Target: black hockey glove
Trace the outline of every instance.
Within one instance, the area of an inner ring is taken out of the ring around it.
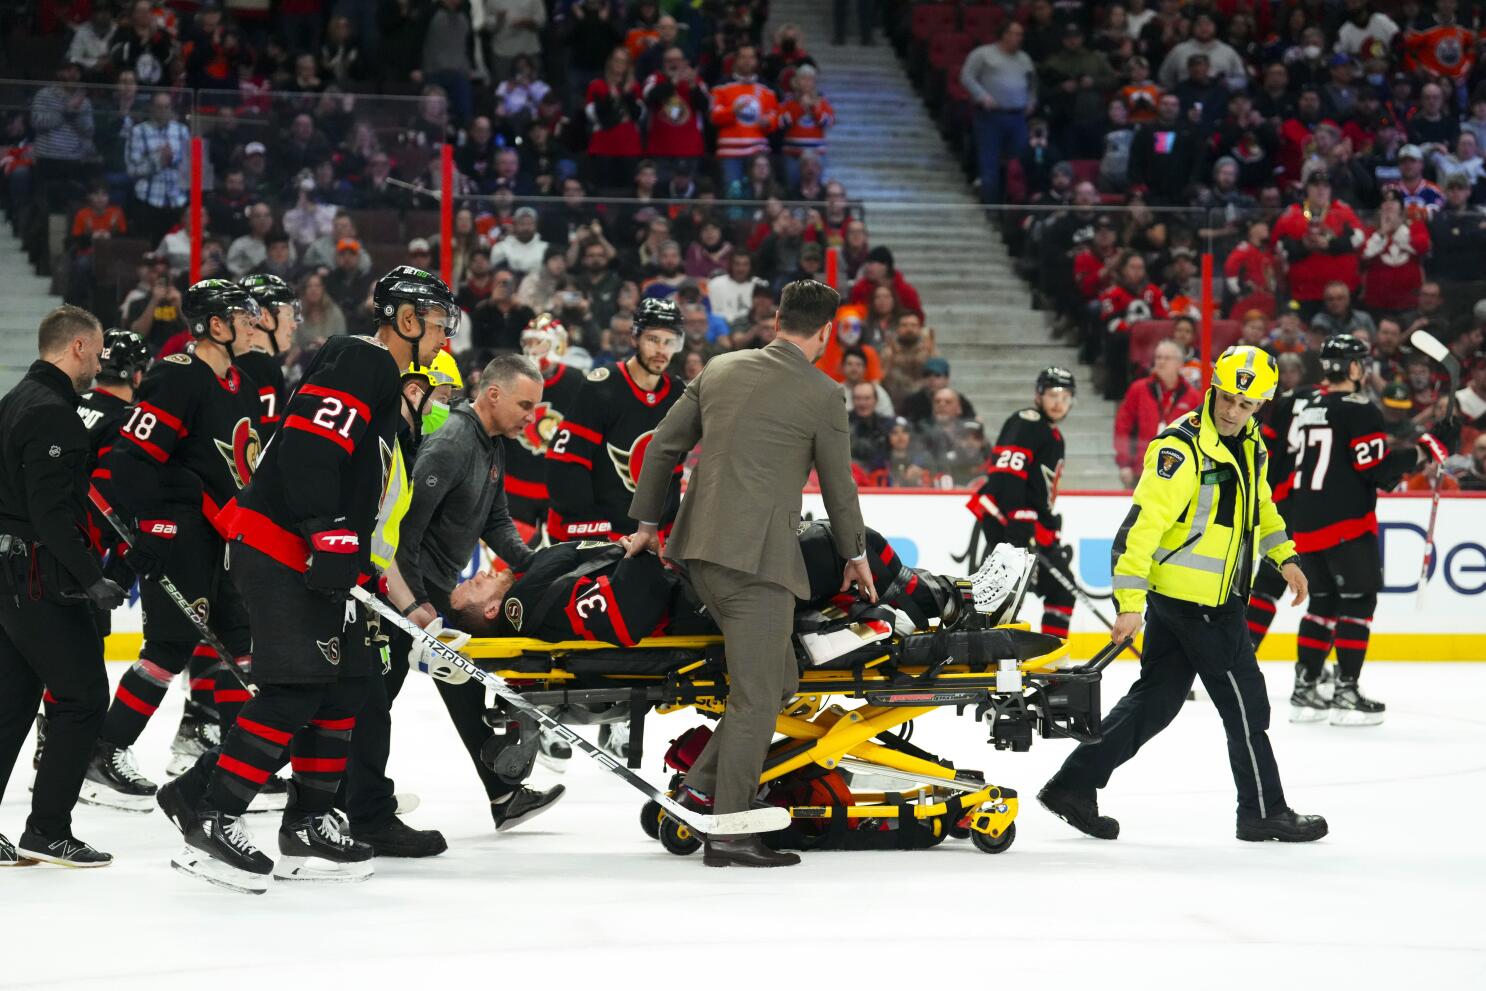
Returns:
[[[305,574],[305,583],[310,590],[343,597],[356,585],[360,573],[361,551],[358,534],[347,527],[345,517],[338,517],[332,520],[311,520],[302,525],[302,531],[310,545],[311,554]]]
[[[164,559],[168,552],[169,543],[179,534],[177,524],[171,519],[140,519],[138,523],[138,530],[134,545],[125,553],[125,560],[141,578],[151,581],[157,580],[164,572]]]
[[[1073,555],[1073,549],[1066,544],[1058,543],[1050,547],[1046,552],[1046,556],[1053,567],[1072,580],[1071,562]]]
[[[106,578],[101,578],[88,587],[85,594],[95,607],[105,612],[109,612],[121,606],[127,599],[127,592],[114,582]]]

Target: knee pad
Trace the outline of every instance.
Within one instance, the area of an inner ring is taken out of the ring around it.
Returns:
[[[1354,595],[1341,594],[1338,608],[1339,616],[1347,619],[1364,620],[1371,620],[1375,612],[1378,596],[1376,592]]]

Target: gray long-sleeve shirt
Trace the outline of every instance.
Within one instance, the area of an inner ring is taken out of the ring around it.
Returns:
[[[1034,65],[1030,57],[1022,50],[1008,55],[999,44],[986,44],[976,48],[969,53],[962,67],[960,79],[961,83],[977,103],[987,94],[994,99],[996,109],[1019,111],[1036,102],[1036,77]]]
[[[470,561],[480,538],[514,570],[523,570],[535,554],[522,540],[511,517],[504,488],[504,457],[502,444],[488,434],[469,404],[455,406],[446,423],[420,446],[410,477],[413,492],[409,509],[401,524],[396,564],[418,603],[427,602],[431,592],[445,599],[456,584],[460,573]]]

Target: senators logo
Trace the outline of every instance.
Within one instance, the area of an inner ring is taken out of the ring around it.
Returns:
[[[508,597],[505,602],[503,608],[504,613],[513,630],[517,632],[521,631],[524,618],[524,606],[518,598]]]
[[[627,490],[632,493],[636,490],[639,474],[643,466],[646,451],[655,433],[653,429],[638,436],[627,451],[621,449],[612,444],[605,444],[616,471]]]
[[[247,417],[239,419],[233,427],[230,444],[219,439],[214,442],[227,464],[238,489],[244,488],[250,480],[261,455],[260,437]]]
[[[536,456],[543,456],[547,451],[551,441],[563,419],[563,415],[548,403],[542,402],[535,409],[533,422],[524,428],[518,436],[518,442],[525,450]]]
[[[682,126],[692,118],[692,111],[688,103],[677,95],[673,96],[667,100],[661,109],[661,114],[668,123],[673,126]]]
[[[341,659],[341,648],[339,637],[333,637],[328,641],[316,641],[316,645],[327,662],[333,666],[338,666]]]

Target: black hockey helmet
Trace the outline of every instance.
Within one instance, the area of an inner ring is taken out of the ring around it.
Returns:
[[[1067,369],[1057,366],[1050,366],[1039,373],[1036,382],[1036,393],[1040,395],[1050,389],[1065,389],[1072,395],[1076,395],[1076,382],[1074,374]]]
[[[129,382],[135,371],[142,371],[148,366],[150,359],[150,350],[142,337],[137,332],[111,327],[104,333],[104,346],[100,356],[100,371],[97,378],[106,381]]]
[[[404,265],[393,268],[376,283],[373,293],[374,316],[377,325],[392,323],[399,337],[414,343],[422,339],[424,329],[423,318],[428,312],[439,309],[445,316],[447,324],[446,336],[453,337],[459,311],[454,294],[443,280],[428,271]],[[400,304],[412,304],[419,319],[420,333],[417,338],[407,338],[396,328],[395,317]]]
[[[277,306],[289,304],[292,308],[296,324],[303,321],[301,305],[294,289],[283,279],[276,275],[265,273],[248,275],[239,280],[239,284],[257,301],[264,314],[270,317],[273,331],[278,329],[278,317]],[[276,355],[278,352],[276,339],[270,334],[270,342]]]
[[[648,329],[663,329],[678,335],[682,334],[682,321],[680,311],[674,299],[649,297],[641,300],[635,311],[632,327],[632,334],[637,335]]]
[[[233,312],[240,311],[247,313],[256,320],[261,312],[258,303],[247,290],[235,283],[224,279],[206,279],[191,285],[186,292],[182,308],[190,334],[198,340],[209,337],[210,317],[220,317],[231,329]],[[215,341],[228,347],[236,337],[235,330],[227,342]]]
[[[1347,376],[1350,364],[1354,361],[1365,361],[1370,355],[1370,350],[1367,344],[1359,338],[1344,333],[1328,337],[1322,344],[1319,353],[1320,362],[1324,373],[1329,377],[1340,379]]]

